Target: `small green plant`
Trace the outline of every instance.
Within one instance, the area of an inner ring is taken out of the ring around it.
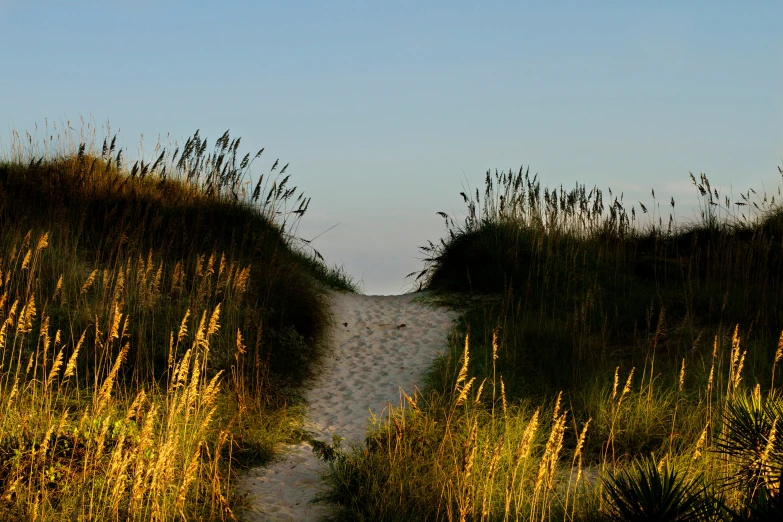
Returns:
[[[342,441],[345,439],[341,437],[333,433],[332,444],[321,441],[312,437],[307,437],[308,442],[311,444],[313,453],[322,461],[332,464],[345,460],[346,456],[346,453],[342,446]]]

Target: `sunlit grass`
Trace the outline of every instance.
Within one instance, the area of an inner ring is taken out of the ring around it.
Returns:
[[[516,174],[487,174],[485,195],[463,195],[469,210],[462,226],[447,218],[448,236],[424,248],[429,257],[420,278],[423,287],[442,292],[444,302],[462,308],[463,315],[449,353],[432,365],[426,391],[400,405],[368,435],[367,447],[334,453],[330,465],[328,497],[344,505],[340,520],[773,520],[780,512],[780,421],[778,417],[781,349],[778,340],[783,328],[783,251],[779,210],[773,198],[743,194],[737,205],[718,194],[704,174],[693,182],[702,200],[699,221],[679,227],[674,217],[674,201],[667,202],[668,221],[659,204],[631,205],[580,185],[571,191],[543,189],[524,170]]]
[[[54,129],[40,141],[16,134],[0,168],[0,520],[233,520],[248,500],[234,492],[234,477],[243,468],[269,461],[281,443],[301,440],[301,406],[294,392],[319,356],[328,319],[324,289],[351,288],[352,280],[338,269],[329,269],[292,234],[309,201],[273,169],[250,190],[246,189],[252,157],[238,157],[239,140],[221,137],[210,154],[198,134],[176,153],[156,149],[153,160],[126,167],[115,136],[95,145],[95,129],[88,124],[81,137]]]

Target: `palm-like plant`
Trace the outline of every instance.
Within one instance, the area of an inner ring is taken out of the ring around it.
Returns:
[[[754,517],[754,512],[764,520],[764,513],[780,513],[783,509],[780,500],[781,469],[783,471],[783,402],[779,396],[771,395],[764,399],[758,392],[751,395],[738,395],[726,404],[723,416],[723,429],[716,446],[717,451],[728,456],[735,467],[735,472],[727,484],[741,486],[746,490],[746,499],[749,516]]]
[[[775,493],[763,488],[748,507],[748,511],[746,519],[754,521],[771,521],[769,522],[783,520],[783,502],[781,502],[780,493]]]
[[[708,517],[710,501],[701,476],[689,479],[676,468],[666,463],[660,469],[651,458],[633,462],[630,467],[611,477],[603,479],[605,491],[608,502],[608,516],[612,521],[639,522],[645,521],[668,522],[686,522],[702,520]]]

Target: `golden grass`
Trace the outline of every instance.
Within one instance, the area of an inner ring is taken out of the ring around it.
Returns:
[[[561,392],[553,403],[536,405],[506,399],[502,375],[475,388],[469,367],[470,347],[466,336],[454,387],[447,396],[431,390],[426,397],[404,395],[401,404],[376,423],[368,438],[368,447],[339,452],[330,459],[330,473],[327,478],[332,490],[326,497],[341,503],[345,509],[337,518],[356,521],[371,515],[382,520],[508,521],[593,520],[605,515],[610,505],[605,495],[603,480],[618,474],[643,453],[615,455],[614,444],[623,439],[639,420],[668,413],[670,436],[676,431],[694,433],[694,437],[675,444],[664,439],[653,454],[660,472],[667,466],[681,470],[685,482],[705,479],[722,493],[721,502],[740,513],[748,499],[742,485],[725,489],[742,465],[741,457],[720,452],[718,442],[726,439],[725,426],[713,419],[711,409],[703,401],[708,391],[687,390],[684,363],[669,390],[663,384],[651,391],[654,378],[634,383],[634,368],[622,379],[618,369],[602,386],[604,399],[599,418],[603,452],[597,456],[584,454],[588,436],[596,421],[591,418],[578,424],[581,413],[565,409]],[[764,399],[757,385],[750,391],[742,385],[742,346],[736,328],[729,340],[731,365],[726,368],[727,391],[715,406],[724,409],[749,392],[759,404],[776,399],[771,389]],[[758,452],[764,488],[776,494],[780,487],[774,462],[781,457],[777,442],[779,424],[773,421]],[[499,390],[495,399],[488,398],[487,390]],[[673,399],[682,415],[674,414]]]
[[[104,323],[95,322],[93,341],[96,353],[115,354],[113,360],[103,357],[94,372],[94,385],[86,388],[75,378],[86,335],[84,331],[73,347],[62,341],[63,331],[52,332],[47,311],[52,301],[46,296],[36,297],[33,284],[12,285],[18,275],[32,283],[49,237],[45,232],[31,248],[29,233],[19,247],[12,248],[11,261],[18,257],[18,252],[26,251],[17,272],[1,261],[3,280],[0,314],[0,350],[4,354],[0,377],[0,472],[1,482],[0,511],[4,519],[45,520],[55,519],[92,520],[167,520],[207,516],[217,519],[233,517],[227,498],[229,491],[220,462],[221,446],[226,443],[226,434],[214,425],[216,397],[220,391],[221,372],[209,377],[207,371],[210,342],[219,329],[219,305],[215,307],[206,323],[206,310],[183,357],[171,360],[168,383],[164,391],[152,387],[135,391],[117,385],[129,352],[128,320],[122,311],[128,304],[118,292]],[[171,348],[177,354],[188,340],[182,330]],[[88,278],[91,285],[97,272],[92,272]],[[82,295],[89,285],[81,285]]]
[[[213,156],[205,157],[206,139],[192,138],[178,156],[156,148],[157,162],[140,161],[130,170],[122,165],[123,150],[106,140],[102,150],[92,145],[96,129],[89,124],[78,140],[68,131],[36,140],[14,133],[10,151],[0,162],[0,520],[233,520],[249,501],[234,491],[236,474],[243,468],[269,461],[279,444],[301,440],[301,410],[289,391],[299,384],[317,355],[326,319],[320,279],[330,277],[331,271],[293,249],[294,240],[282,227],[300,217],[308,201],[281,179],[256,196],[241,192],[251,162],[236,158],[238,140],[219,139]],[[289,197],[297,204],[292,210],[284,207]]]

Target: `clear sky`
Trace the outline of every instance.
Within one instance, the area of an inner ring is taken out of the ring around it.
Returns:
[[[132,153],[143,133],[147,144],[168,133],[181,141],[198,129],[213,142],[228,128],[250,150],[266,147],[264,170],[277,157],[290,164],[291,179],[314,200],[299,232],[310,238],[339,223],[314,243],[330,263],[341,264],[363,282],[366,293],[398,293],[406,288],[404,275],[421,267],[418,246],[440,237],[445,230],[436,210],[460,216],[462,183],[480,187],[486,170],[531,167],[548,185],[583,183],[625,192],[625,199],[650,202],[650,188],[661,198],[678,197],[678,214],[690,214],[679,202],[695,198],[687,172],[706,172],[714,184],[742,192],[750,187],[776,192],[783,163],[783,2],[462,2],[456,1],[204,2],[0,0],[0,139],[7,145],[12,128],[22,131],[44,121],[93,117],[98,123],[108,120]]]

